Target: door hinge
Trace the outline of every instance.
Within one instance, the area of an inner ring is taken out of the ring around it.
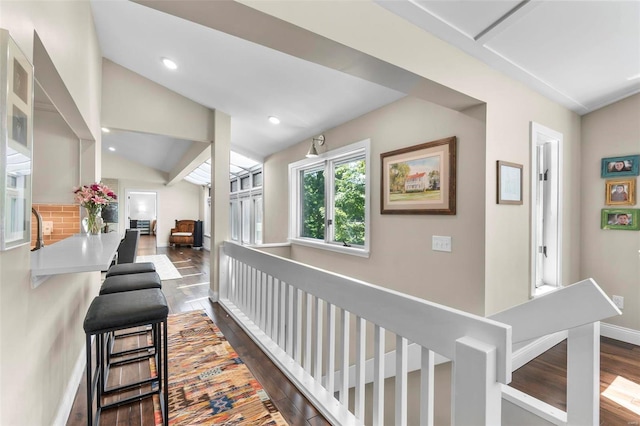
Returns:
[[[539,181],[547,181],[548,179],[548,168],[543,174],[539,174]]]
[[[547,246],[539,246],[538,249],[538,253],[543,254],[546,259],[547,255]]]

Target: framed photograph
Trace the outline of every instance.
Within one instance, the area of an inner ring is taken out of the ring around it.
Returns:
[[[6,250],[30,243],[31,237],[31,189],[33,122],[33,91],[34,77],[33,68],[26,57],[9,35],[8,31],[0,29],[0,86],[7,90],[0,90],[0,168],[0,237],[0,250]]]
[[[456,214],[456,136],[434,141],[385,153],[381,154],[381,214],[431,214],[452,215]]]
[[[640,175],[640,155],[632,155],[628,156],[603,158],[601,161],[601,177],[605,178],[608,177],[636,176]]]
[[[601,229],[622,230],[633,230],[637,231],[640,230],[639,223],[639,209],[602,209],[601,218]]]
[[[605,195],[605,205],[636,205],[635,196],[635,186],[636,180],[632,178],[630,179],[622,179],[608,180],[604,183],[606,188]]]
[[[523,203],[522,193],[523,185],[523,166],[519,164],[502,161],[497,161],[497,204],[503,204],[522,205]]]

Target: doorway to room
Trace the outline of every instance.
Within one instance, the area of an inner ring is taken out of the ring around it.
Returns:
[[[154,238],[157,233],[158,215],[158,193],[154,191],[127,189],[125,192],[126,199],[125,206],[125,229],[139,229],[141,238]]]

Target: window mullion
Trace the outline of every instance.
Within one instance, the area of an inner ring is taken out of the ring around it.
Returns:
[[[325,243],[331,243],[333,240],[335,226],[334,221],[334,201],[333,203],[334,195],[333,187],[334,183],[333,166],[333,161],[327,161],[325,165],[325,213]]]

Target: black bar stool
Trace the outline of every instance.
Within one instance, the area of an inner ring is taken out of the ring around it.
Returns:
[[[122,275],[142,273],[151,272],[156,272],[155,266],[153,262],[142,262],[140,263],[123,263],[114,265],[109,268],[107,272],[106,277],[118,275]]]
[[[155,272],[138,272],[140,273],[123,274],[108,276],[104,281],[99,291],[99,295],[103,295],[149,289],[161,289],[162,285],[159,275]],[[111,366],[111,358],[148,350],[153,348],[153,344],[147,346],[116,352],[112,352],[116,339],[138,335],[147,334],[149,330],[146,328],[138,330],[125,332],[118,334],[110,333],[105,336],[105,344],[107,349],[107,364]],[[118,266],[128,266],[137,264],[123,264],[111,267],[110,270]]]
[[[168,425],[168,364],[167,328],[168,306],[161,289],[147,289],[120,293],[106,294],[94,298],[87,312],[84,322],[84,330],[86,335],[87,379],[87,425],[94,426],[93,401],[96,396],[97,406],[95,420],[99,419],[101,411],[133,403],[158,394],[160,402],[164,425]],[[106,390],[106,379],[108,371],[105,361],[104,336],[112,332],[151,324],[154,335],[154,352],[151,356],[155,357],[157,373],[155,377],[115,387]],[[132,389],[150,384],[152,390],[102,406],[103,395],[119,391]],[[91,338],[94,334],[96,338],[96,371],[93,373],[92,362]]]

